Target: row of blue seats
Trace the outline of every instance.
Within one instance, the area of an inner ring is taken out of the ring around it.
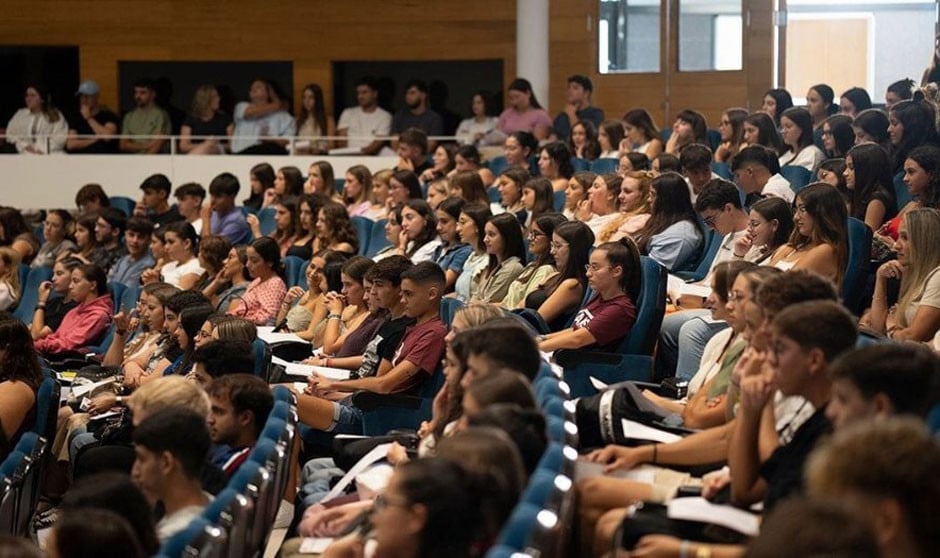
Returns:
[[[168,539],[162,546],[158,555],[162,558],[178,558],[184,556],[198,556],[202,558],[238,558],[262,555],[290,478],[290,461],[296,439],[297,422],[296,401],[288,389],[279,386],[273,389],[275,404],[256,444],[245,461],[231,478],[227,485],[205,509],[200,517],[192,521],[187,528]]]
[[[57,415],[60,398],[60,387],[51,370],[43,370],[44,377],[37,392],[35,423],[29,431],[23,434],[14,448],[0,464],[0,535],[17,536],[26,536],[29,530],[29,526],[37,505],[45,469],[52,458],[51,453],[51,445],[55,435]]]

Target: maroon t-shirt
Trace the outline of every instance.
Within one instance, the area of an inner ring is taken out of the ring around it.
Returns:
[[[609,352],[616,351],[622,341],[630,331],[636,319],[636,308],[629,296],[622,294],[608,300],[602,300],[600,295],[596,295],[577,314],[573,323],[573,329],[585,328],[594,336],[596,344],[585,348]]]
[[[411,388],[420,383],[427,377],[432,375],[440,363],[445,349],[445,343],[444,339],[447,333],[447,328],[438,317],[421,324],[412,326],[408,329],[391,362],[395,366],[406,360],[414,365],[427,376],[416,375],[408,385],[397,386],[394,392],[400,392]]]

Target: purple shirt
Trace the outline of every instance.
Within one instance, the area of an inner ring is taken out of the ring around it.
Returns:
[[[220,216],[218,212],[212,211],[210,222],[210,230],[212,234],[224,236],[234,245],[247,244],[250,240],[251,233],[245,217],[241,210],[237,207],[232,209],[229,213]]]
[[[519,131],[523,131],[533,133],[537,127],[552,128],[552,122],[550,117],[547,112],[542,109],[531,109],[523,113],[521,113],[512,108],[507,108],[500,116],[496,127],[505,134],[509,134]]]

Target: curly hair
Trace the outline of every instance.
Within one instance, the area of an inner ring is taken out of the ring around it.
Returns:
[[[347,243],[351,245],[354,251],[358,251],[359,241],[356,231],[351,222],[347,209],[342,204],[331,201],[321,207],[320,212],[326,225],[327,236],[321,239],[321,246],[326,247],[342,243]]]

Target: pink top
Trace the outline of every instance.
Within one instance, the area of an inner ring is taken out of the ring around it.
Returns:
[[[242,297],[228,313],[234,315],[242,317],[258,325],[272,325],[287,291],[284,281],[276,274],[263,282],[258,277],[250,283]]]
[[[367,217],[367,215],[370,211],[371,205],[369,201],[365,201],[359,204],[347,205],[347,210],[350,217],[358,216]]]
[[[500,116],[498,120],[497,127],[500,131],[506,134],[510,134],[517,131],[534,132],[535,128],[540,126],[544,127],[551,128],[552,124],[551,118],[545,110],[532,108],[525,112],[521,113],[512,108],[507,108]]]

